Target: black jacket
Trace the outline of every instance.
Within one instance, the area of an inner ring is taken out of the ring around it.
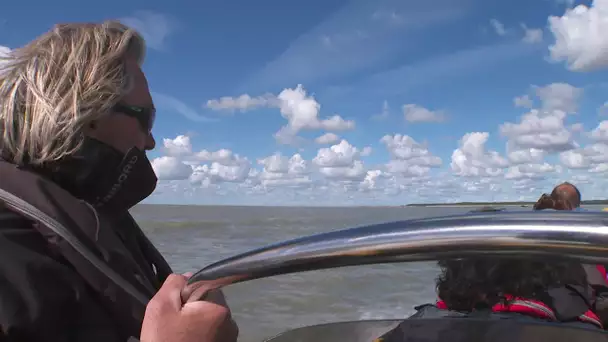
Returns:
[[[2,341],[17,341],[28,342],[49,341],[126,342],[131,336],[138,337],[146,305],[141,299],[150,299],[171,272],[171,268],[142,232],[128,212],[117,215],[98,211],[43,177],[0,160],[0,188],[24,200],[63,225],[92,253],[139,292],[140,300],[136,299],[95,267],[68,243],[53,232],[48,226],[15,208],[0,203],[0,336]]]
[[[395,342],[434,341],[467,342],[490,341],[494,342],[513,341],[587,341],[591,342],[600,341],[608,341],[608,334],[595,334],[594,332],[603,331],[597,326],[584,322],[571,320],[559,322],[551,322],[518,313],[506,312],[493,312],[489,310],[467,313],[439,309],[435,305],[427,304],[416,307],[417,312],[391,330],[374,340],[372,342]],[[567,329],[549,329],[553,324],[555,328],[561,327]],[[547,322],[549,326],[533,324]]]

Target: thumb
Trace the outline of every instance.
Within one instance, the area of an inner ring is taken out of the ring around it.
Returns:
[[[195,301],[204,300],[206,296],[210,290],[214,289],[213,285],[203,282],[199,282],[187,286],[182,290],[181,294],[182,302],[185,303],[189,303]]]
[[[170,307],[177,312],[181,310],[183,302],[182,303],[181,293],[187,284],[187,280],[184,276],[176,274],[170,274],[165,281],[157,293],[151,301],[153,301],[158,305],[162,307]]]

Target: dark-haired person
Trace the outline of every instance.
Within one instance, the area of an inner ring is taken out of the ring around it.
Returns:
[[[427,304],[416,307],[417,312],[408,319],[448,317],[465,317],[482,314],[490,319],[537,320],[580,326],[595,329],[604,329],[602,319],[597,313],[596,294],[588,279],[587,265],[573,262],[547,262],[535,260],[527,260],[492,258],[470,258],[438,261],[441,271],[437,281],[438,302],[431,304]],[[572,210],[580,205],[580,198],[576,194],[575,187],[567,182],[557,186],[550,195],[543,194],[535,204],[534,209]],[[401,341],[405,333],[405,325],[400,325],[375,340],[379,342]]]
[[[535,320],[565,324],[595,329],[603,329],[603,325],[590,304],[592,296],[591,290],[587,282],[585,272],[579,263],[530,261],[522,260],[489,258],[485,257],[438,261],[441,271],[436,284],[439,298],[437,302],[416,307],[417,312],[407,319],[437,318],[482,316],[492,320],[502,320],[507,319],[525,321]],[[401,324],[374,341],[395,342],[402,341],[403,336],[407,336],[407,325]]]
[[[586,273],[588,283],[593,290],[593,295],[594,311],[600,318],[604,324],[608,325],[608,284],[606,268],[604,265],[584,264],[582,266]],[[574,185],[566,182],[556,186],[550,194],[543,194],[534,205],[534,210],[575,210],[580,207],[581,200],[580,193]]]

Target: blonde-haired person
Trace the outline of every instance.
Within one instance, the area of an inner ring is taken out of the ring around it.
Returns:
[[[170,266],[143,233],[127,210],[153,193],[157,179],[145,152],[156,147],[152,132],[156,112],[142,68],[146,43],[138,33],[117,22],[109,21],[101,23],[78,23],[58,25],[23,47],[13,50],[0,61],[0,341],[125,341],[142,336],[142,341],[235,341],[238,331],[221,294],[215,292],[216,303],[185,305],[173,293],[185,287],[185,277],[172,274]],[[145,313],[147,322],[142,330]],[[157,293],[164,282],[165,289]]]

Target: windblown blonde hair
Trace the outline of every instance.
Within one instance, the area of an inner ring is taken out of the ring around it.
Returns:
[[[141,65],[145,56],[145,41],[137,32],[116,21],[108,21],[99,24],[79,23],[57,25],[51,30],[23,47],[10,51],[8,55],[0,59],[0,131],[2,135],[0,146],[3,158],[17,164],[37,165],[58,160],[75,152],[82,142],[83,128],[101,117],[110,113],[112,108],[129,89],[130,79],[125,70],[126,55],[135,57]]]

